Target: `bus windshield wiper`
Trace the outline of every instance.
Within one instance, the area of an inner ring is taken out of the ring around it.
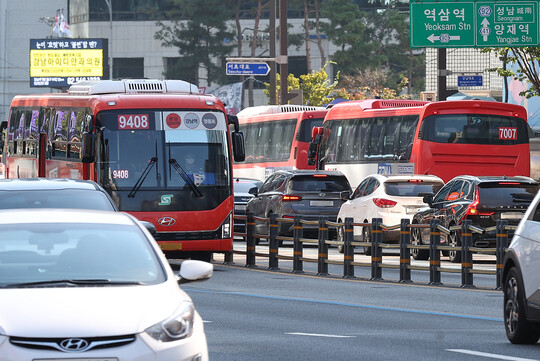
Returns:
[[[58,280],[49,280],[45,281],[27,282],[10,284],[3,286],[6,288],[32,287],[53,286],[77,286],[81,285],[85,286],[90,285],[139,285],[143,283],[132,281],[112,281],[108,279],[60,279]]]
[[[138,191],[142,185],[153,166],[157,163],[158,158],[157,157],[153,157],[150,161],[137,181],[131,190],[128,195],[128,198],[133,198]]]
[[[188,185],[198,198],[203,196],[201,192],[197,186],[185,171],[173,157],[169,161],[170,165],[174,167],[177,172]]]

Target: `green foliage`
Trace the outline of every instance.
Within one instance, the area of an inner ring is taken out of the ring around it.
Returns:
[[[333,82],[329,82],[327,73],[325,69],[327,65],[318,71],[313,71],[312,73],[302,75],[298,78],[293,75],[295,74],[288,74],[287,80],[288,82],[288,91],[301,89],[303,94],[304,104],[314,106],[322,106],[339,97],[345,97],[348,95],[341,90],[336,90],[339,78],[339,72]],[[276,73],[276,99],[279,99],[280,87],[280,74]],[[270,99],[270,84],[265,82],[265,88],[264,92]]]
[[[518,66],[517,70],[513,71],[512,69],[500,67],[489,69],[492,71],[496,71],[500,76],[507,77],[512,77],[517,80],[526,82],[530,85],[529,89],[522,91],[519,95],[529,98],[540,95],[540,48],[536,47],[531,47],[515,48],[506,47],[502,48],[488,48],[482,49],[482,52],[492,52],[500,57],[501,60],[509,64],[517,64]]]
[[[322,16],[328,18],[328,22],[322,26],[329,39],[340,48],[332,57],[342,75],[347,76],[354,75],[358,70],[375,69],[381,69],[387,73],[385,87],[398,91],[399,85],[404,77],[408,78],[417,92],[424,90],[425,76],[425,54],[417,51],[413,52],[410,48],[410,30],[407,15],[393,7],[397,2],[390,2],[387,7],[369,11],[360,11],[357,5],[353,2],[345,0],[328,0],[323,2]]]
[[[227,29],[226,21],[233,16],[232,6],[227,6],[227,1],[219,0],[173,0],[173,9],[169,12],[168,17],[178,19],[173,21],[160,21],[156,24],[162,28],[155,33],[154,38],[161,41],[164,47],[177,47],[182,60],[164,75],[168,78],[183,79],[198,82],[198,69],[201,64],[207,70],[209,82],[223,83],[227,80],[221,64],[217,65],[212,62],[213,58],[221,59],[232,51],[233,42],[226,42],[233,39],[235,34]]]

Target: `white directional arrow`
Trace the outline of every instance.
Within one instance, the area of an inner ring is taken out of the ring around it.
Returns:
[[[481,30],[480,28],[480,33],[481,33],[483,37],[483,41],[486,42],[488,41],[488,37],[491,31],[489,27],[490,24],[486,17],[484,18],[481,24],[482,26]]]
[[[442,34],[439,36],[437,36],[433,34],[431,34],[427,39],[432,43],[436,42],[434,41],[439,41],[443,43],[448,43],[449,41],[456,40],[460,40],[460,36],[451,36],[448,34]]]

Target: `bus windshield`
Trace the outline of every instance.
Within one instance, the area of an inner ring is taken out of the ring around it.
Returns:
[[[130,202],[130,199],[149,197],[145,192],[170,192],[173,199],[189,199],[193,194],[202,200],[199,207],[181,204],[181,208],[208,209],[212,207],[209,197],[215,197],[222,200],[231,193],[230,176],[230,165],[228,160],[227,135],[226,129],[160,129],[161,112],[145,112],[148,116],[148,129],[123,129],[118,126],[118,113],[111,112],[100,115],[103,126],[99,141],[98,160],[102,183],[110,191],[115,191],[117,197],[124,200],[124,210],[129,203],[138,208],[141,202]]]
[[[499,115],[475,114],[452,114],[450,115],[434,115],[426,117],[422,123],[419,135],[420,139],[438,143],[484,144],[509,145],[528,143],[528,132],[526,122],[522,119]]]

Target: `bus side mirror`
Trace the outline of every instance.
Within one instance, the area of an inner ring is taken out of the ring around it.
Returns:
[[[1,121],[0,124],[0,132],[3,132],[7,127],[8,122],[5,120],[3,121]]]
[[[317,146],[318,146],[315,142],[311,142],[309,143],[308,152],[308,159],[314,161],[316,157],[317,151]]]
[[[90,163],[94,162],[95,158],[95,134],[86,132],[84,132],[82,138],[82,162],[85,163]]]
[[[242,132],[236,131],[232,133],[233,158],[234,157],[234,162],[243,162],[245,159],[245,150],[244,137]]]
[[[237,116],[233,115],[227,115],[227,120],[229,125],[234,125],[234,128],[235,132],[239,132],[239,121]]]

